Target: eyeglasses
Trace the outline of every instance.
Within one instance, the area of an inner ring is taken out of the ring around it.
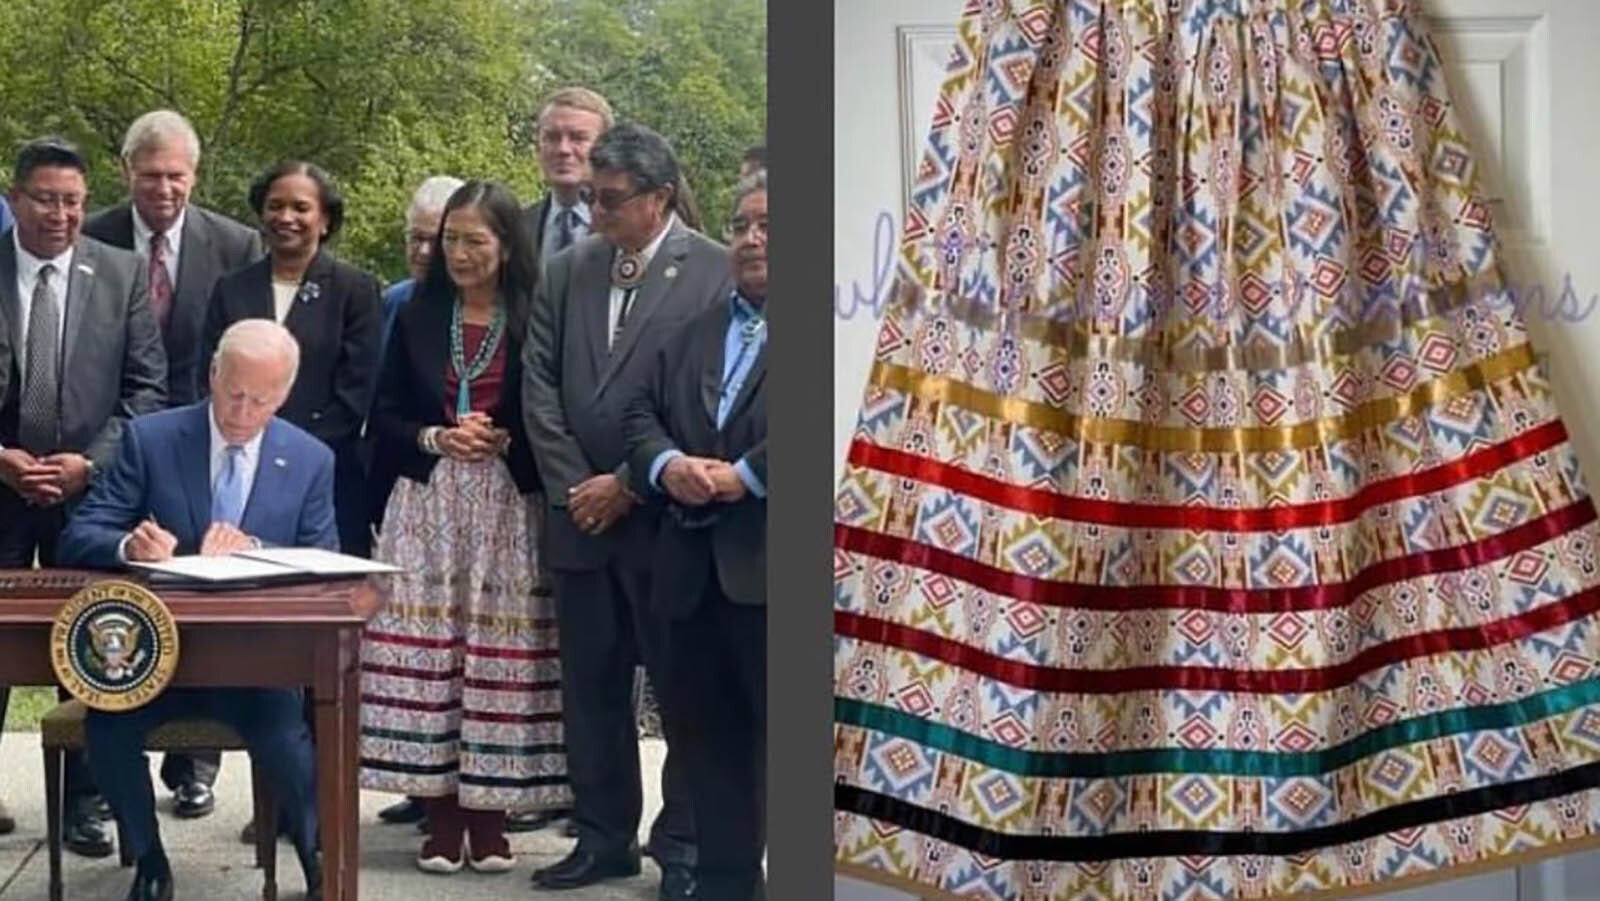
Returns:
[[[593,199],[594,204],[609,210],[616,210],[622,205],[641,195],[648,193],[651,189],[648,188],[625,193],[621,191],[610,189],[595,192]]]
[[[34,203],[46,209],[60,209],[66,211],[72,211],[81,208],[86,199],[84,195],[70,194],[37,193],[27,188],[21,188],[21,193],[26,196]]]
[[[729,240],[745,237],[747,234],[753,237],[758,233],[764,238],[769,236],[768,220],[764,218],[753,221],[746,220],[741,218],[735,218],[727,223],[724,229],[725,237]]]
[[[416,247],[427,246],[431,245],[434,239],[434,233],[422,231],[407,231],[405,235],[405,241],[408,246]]]

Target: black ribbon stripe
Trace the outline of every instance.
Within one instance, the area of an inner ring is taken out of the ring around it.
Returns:
[[[1290,832],[1228,832],[1197,830],[1157,830],[1089,836],[1023,835],[1001,833],[867,789],[836,783],[835,808],[899,826],[994,859],[1090,862],[1147,857],[1256,855],[1290,856],[1408,829],[1551,799],[1600,785],[1600,763],[1592,763],[1555,774],[1459,792],[1396,805],[1342,823]]]

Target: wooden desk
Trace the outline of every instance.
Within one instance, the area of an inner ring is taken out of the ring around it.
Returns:
[[[180,661],[172,684],[205,687],[307,687],[315,710],[318,811],[324,857],[324,901],[354,901],[358,897],[359,657],[362,626],[378,606],[377,593],[365,578],[348,578],[311,584],[222,592],[195,592],[152,586],[176,617],[180,630]],[[109,577],[144,581],[136,576],[77,570],[20,571],[0,569],[0,685],[55,685],[49,652],[49,634],[56,613],[69,596],[90,582]]]

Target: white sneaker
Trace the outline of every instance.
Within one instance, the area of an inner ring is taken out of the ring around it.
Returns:
[[[464,855],[467,864],[475,871],[481,873],[504,873],[513,870],[516,862],[514,856],[500,856],[492,853],[480,859],[471,853],[469,837],[464,844]]]

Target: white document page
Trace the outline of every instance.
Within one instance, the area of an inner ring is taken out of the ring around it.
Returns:
[[[256,561],[262,561],[317,575],[342,575],[402,572],[401,568],[389,564],[316,548],[263,548],[235,552],[234,556]]]
[[[293,568],[267,561],[250,559],[232,555],[220,556],[189,555],[174,557],[162,562],[146,562],[130,561],[129,565],[143,570],[191,579],[214,582],[245,581],[262,578],[279,577],[296,572]]]

